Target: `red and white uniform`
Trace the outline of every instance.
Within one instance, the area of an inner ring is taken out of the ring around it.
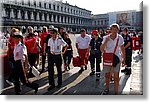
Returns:
[[[36,45],[36,41],[37,41],[35,37],[31,37],[27,39],[26,38],[25,44],[27,48],[27,52],[30,53],[37,53],[37,47],[34,45]]]
[[[81,65],[85,65],[88,64],[88,58],[89,54],[88,53],[89,51],[88,50],[90,42],[90,38],[91,39],[88,35],[85,35],[85,37],[81,37],[81,35],[77,37],[76,40],[76,44],[78,45],[78,49],[79,55],[81,59]]]
[[[48,32],[43,32],[40,37],[41,39],[41,43],[42,51],[44,51],[44,43],[45,39],[48,34]]]

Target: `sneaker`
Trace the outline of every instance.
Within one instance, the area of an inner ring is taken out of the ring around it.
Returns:
[[[87,65],[85,65],[85,70],[87,70]]]
[[[68,66],[68,70],[70,70],[70,66]]]
[[[55,88],[55,86],[50,86],[47,90],[49,91]]]
[[[81,67],[81,69],[77,72],[81,73],[85,70]]]
[[[100,79],[100,74],[97,74],[96,77],[96,81],[99,81]]]
[[[109,90],[104,90],[102,93],[102,95],[108,95],[109,94]]]
[[[126,75],[130,75],[131,73],[131,69],[127,69],[129,70],[124,74]]]
[[[7,83],[12,86],[14,85],[13,82],[12,82],[8,80],[6,80]]]
[[[61,84],[59,84],[58,83],[57,88],[61,88]]]
[[[90,74],[90,76],[94,75],[95,73],[95,71],[92,71]]]
[[[39,64],[35,67],[37,67],[38,70],[39,68]]]
[[[120,71],[123,73],[128,71],[128,69],[126,68]]]
[[[39,85],[37,84],[36,88],[35,89],[35,95],[38,91]]]

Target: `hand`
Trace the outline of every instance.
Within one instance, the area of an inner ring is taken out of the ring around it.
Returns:
[[[62,52],[62,54],[65,54],[65,52]]]
[[[109,35],[106,39],[106,43],[107,42],[110,40],[110,36]]]
[[[28,72],[28,68],[29,67],[25,66],[24,70],[27,75]]]
[[[126,64],[125,65],[125,60],[123,60],[122,62],[122,66],[123,68]]]

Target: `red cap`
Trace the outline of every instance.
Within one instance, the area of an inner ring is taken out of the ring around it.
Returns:
[[[90,33],[93,35],[96,34],[94,35],[98,35],[98,30],[94,30]]]

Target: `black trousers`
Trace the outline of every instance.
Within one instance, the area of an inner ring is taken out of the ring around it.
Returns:
[[[125,67],[131,67],[132,57],[132,50],[125,50],[126,54],[126,61],[125,61],[127,66]]]
[[[37,57],[37,53],[28,53],[28,59],[30,66],[32,66],[36,67],[35,62],[36,64]],[[32,68],[30,68],[29,73],[32,73]]]
[[[72,55],[72,51],[71,50],[67,50],[65,54],[63,54],[63,58],[65,66],[66,65],[70,65],[72,57],[74,57]]]
[[[17,60],[16,62],[15,60],[15,66],[14,70],[15,74],[15,80],[14,84],[15,90],[16,93],[21,92],[20,85],[20,83],[19,78],[23,84],[33,89],[36,89],[38,85],[39,84],[33,83],[31,83],[27,78],[26,74],[24,70],[24,64],[21,60]]]
[[[90,53],[89,59],[91,67],[91,71],[95,71],[95,58],[96,60],[96,73],[100,73],[101,72],[100,68],[101,58],[101,53],[96,53],[94,54]]]
[[[10,54],[8,59],[8,63],[10,68],[10,72],[11,71],[9,76],[8,79],[9,81],[13,81],[14,79],[14,63],[15,63],[14,59],[14,55],[12,54]]]
[[[49,63],[48,67],[48,71],[49,85],[55,86],[54,75],[54,63],[56,64],[58,75],[57,73],[58,79],[58,84],[61,85],[62,83],[62,67],[61,69],[62,63],[62,59],[61,55],[57,55],[49,54],[49,59],[51,59],[47,62]]]

